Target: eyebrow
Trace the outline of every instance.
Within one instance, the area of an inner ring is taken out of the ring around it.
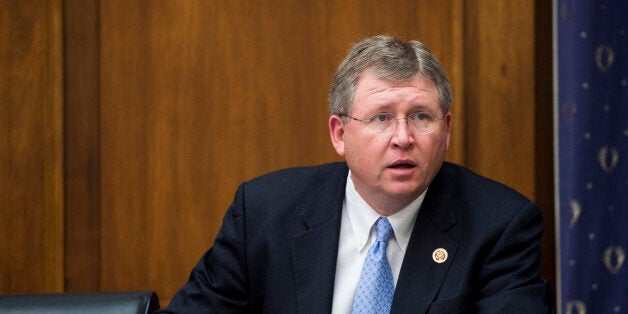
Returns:
[[[432,111],[427,104],[423,104],[419,103],[419,104],[412,104],[409,111],[413,112],[422,111]],[[391,109],[394,105],[393,103],[383,103],[375,106],[375,108],[371,111],[387,111]]]

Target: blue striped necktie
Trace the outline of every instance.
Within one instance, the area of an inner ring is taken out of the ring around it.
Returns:
[[[386,255],[386,249],[388,244],[388,240],[393,233],[392,227],[386,218],[381,217],[375,222],[376,234],[376,240],[367,253],[361,273],[353,305],[353,313],[389,313],[391,306],[394,293],[394,285],[391,267]]]

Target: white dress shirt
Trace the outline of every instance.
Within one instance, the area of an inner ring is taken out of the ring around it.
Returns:
[[[332,313],[337,314],[351,313],[354,298],[365,257],[376,236],[373,226],[377,219],[381,217],[357,192],[351,179],[351,172],[349,172],[346,187],[345,197],[342,212],[342,217],[333,298]],[[426,193],[424,192],[415,200],[397,213],[387,217],[394,231],[394,236],[390,238],[386,253],[392,270],[394,284],[396,285],[407,246],[421,205]]]

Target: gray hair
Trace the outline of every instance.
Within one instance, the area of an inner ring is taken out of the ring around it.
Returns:
[[[443,114],[448,113],[452,100],[449,81],[440,63],[424,44],[418,41],[411,41],[405,42],[393,37],[380,35],[367,38],[354,45],[347,56],[341,63],[333,77],[329,99],[331,115],[348,115],[354,101],[355,88],[361,74],[367,70],[372,71],[378,78],[401,82],[407,81],[415,77],[420,76],[429,80],[438,88],[440,105]]]

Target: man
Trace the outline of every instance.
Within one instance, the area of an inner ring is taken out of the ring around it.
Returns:
[[[449,112],[451,98],[448,80],[439,62],[424,45],[416,41],[405,42],[385,35],[366,39],[354,46],[334,75],[330,96],[329,132],[334,149],[347,162],[278,171],[242,184],[224,218],[223,225],[213,245],[194,268],[187,283],[173,298],[166,312],[331,313],[546,313],[552,310],[548,284],[539,278],[541,266],[540,241],[543,226],[540,208],[515,191],[443,160],[449,144],[452,116]]]

